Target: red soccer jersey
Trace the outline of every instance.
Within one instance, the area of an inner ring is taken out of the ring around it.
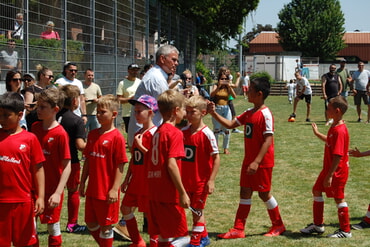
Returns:
[[[62,164],[62,160],[71,159],[69,147],[69,139],[68,135],[62,126],[58,124],[57,126],[53,128],[48,130],[44,130],[42,125],[42,121],[37,121],[32,126],[32,131],[37,137],[42,147],[43,152],[45,157],[45,161],[43,166],[45,174],[45,193],[46,197],[53,194],[59,183],[60,179],[62,173],[64,168]]]
[[[134,142],[132,148],[132,156],[130,162],[131,179],[126,192],[131,194],[140,195],[148,195],[147,167],[148,163],[148,156],[143,154]],[[157,129],[157,126],[154,126],[148,130],[143,134],[142,141],[143,146],[149,150],[152,140],[154,134]],[[139,130],[136,135],[140,133]]]
[[[181,172],[181,160],[184,156],[184,150],[183,135],[181,131],[169,123],[165,123],[158,127],[158,128],[152,139],[152,146],[148,153],[151,160],[149,161],[148,169],[149,199],[157,202],[174,203],[179,203],[179,195],[170,177],[168,170],[168,158],[177,158],[177,164]]]
[[[95,129],[89,132],[87,143],[84,153],[89,165],[89,170],[88,177],[89,175],[88,185],[86,191],[86,195],[100,200],[107,200],[109,191],[112,187],[115,179],[118,166],[120,164],[128,162],[125,145],[126,145],[124,138],[117,128],[107,133],[101,134],[99,133],[99,129]]]
[[[244,128],[244,145],[245,153],[243,163],[244,166],[248,166],[252,162],[254,161],[259,152],[264,141],[264,134],[274,134],[274,120],[271,112],[268,107],[264,107],[264,108],[256,112],[251,108],[246,111],[240,115],[236,117],[236,121],[241,125],[245,125]],[[259,166],[261,168],[266,168],[274,166],[274,143],[272,143],[269,148],[267,152],[263,158]]]
[[[31,202],[32,198],[31,192],[33,188],[32,170],[34,166],[44,161],[45,159],[39,142],[34,134],[24,130],[17,134],[11,135],[0,129],[0,203],[10,203]]]
[[[213,166],[213,160],[212,155],[218,153],[218,146],[213,132],[206,126],[197,132],[193,134],[191,132],[190,125],[183,129],[184,140],[185,150],[185,158],[182,159],[182,181],[185,188],[187,192],[192,192],[199,191],[199,187],[204,187],[207,183],[209,179],[212,172]]]
[[[335,127],[331,127],[328,131],[326,143],[324,153],[324,157],[323,168],[326,173],[329,170],[332,164],[334,155],[338,155],[342,157],[335,172],[334,176],[339,176],[348,175],[348,168],[349,166],[348,159],[349,137],[348,130],[345,124],[341,124]]]

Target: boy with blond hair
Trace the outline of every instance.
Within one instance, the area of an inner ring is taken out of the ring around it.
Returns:
[[[210,244],[210,242],[206,228],[206,223],[203,210],[205,206],[208,195],[213,193],[215,188],[215,180],[220,164],[220,160],[218,146],[214,134],[203,121],[203,117],[207,114],[207,101],[201,96],[193,96],[186,101],[186,118],[190,124],[182,129],[184,137],[185,153],[185,158],[182,159],[182,180],[185,188],[190,198],[191,206],[196,211],[192,213],[193,219],[193,228],[189,247],[205,246]]]
[[[24,101],[19,93],[9,92],[0,97],[0,203],[0,246],[32,246],[37,244],[37,238],[35,226],[35,216],[43,212],[44,208],[44,189],[45,182],[44,171],[42,163],[45,159],[39,142],[34,134],[27,131],[20,127],[20,121],[23,115],[24,109]],[[33,193],[37,198],[33,203]]]
[[[71,173],[67,182],[68,198],[67,206],[68,208],[68,220],[66,230],[69,233],[77,233],[85,231],[87,227],[77,224],[78,220],[80,201],[78,187],[80,180],[80,161],[78,155],[78,151],[83,151],[86,145],[85,140],[85,132],[84,123],[81,117],[77,116],[73,111],[78,108],[79,104],[80,91],[78,87],[74,85],[69,84],[59,88],[59,90],[64,92],[66,96],[63,108],[57,113],[57,121],[63,126],[69,137],[69,143],[71,158]]]
[[[340,95],[329,100],[328,106],[326,112],[328,118],[332,118],[333,122],[326,135],[319,132],[316,124],[312,122],[312,128],[315,135],[321,140],[325,142],[324,158],[323,163],[323,168],[318,177],[312,189],[313,197],[313,223],[300,230],[301,233],[306,234],[321,234],[325,232],[324,223],[324,219],[323,215],[324,211],[324,201],[322,193],[325,192],[328,198],[334,198],[336,204],[340,227],[337,231],[327,236],[333,238],[348,238],[352,237],[350,229],[349,212],[348,205],[345,200],[345,196],[344,192],[346,183],[348,179],[349,169],[349,161],[348,157],[349,145],[349,137],[348,130],[344,121],[343,117],[348,107],[346,100]]]
[[[90,131],[88,135],[86,147],[84,151],[85,159],[79,191],[80,195],[84,197],[86,194],[85,209],[85,220],[87,227],[97,243],[102,247],[111,247],[113,243],[113,225],[118,222],[119,210],[119,206],[120,186],[123,173],[124,164],[128,162],[125,146],[126,144],[124,138],[118,129],[114,125],[114,121],[118,115],[118,102],[115,96],[111,95],[106,95],[99,98],[97,105],[97,118],[101,126],[100,128]],[[85,182],[89,179],[85,193]]]
[[[286,230],[281,217],[277,200],[271,195],[272,173],[274,165],[274,121],[272,113],[264,103],[270,92],[270,84],[267,78],[262,77],[251,80],[248,92],[248,100],[254,106],[232,120],[225,119],[216,112],[214,103],[209,103],[208,108],[210,114],[218,121],[227,128],[231,129],[244,124],[244,144],[245,154],[242,166],[240,178],[240,200],[233,227],[228,232],[218,235],[218,238],[226,239],[245,238],[245,233],[244,231],[247,218],[248,218],[252,203],[252,196],[254,191],[258,191],[258,196],[262,199],[266,206],[272,225],[268,232],[264,236],[272,237],[281,235]]]
[[[151,160],[148,165],[149,206],[149,233],[152,235],[159,235],[159,239],[158,246],[176,246],[189,243],[187,224],[184,208],[190,207],[190,201],[181,180],[181,158],[185,157],[184,149],[183,136],[181,131],[174,126],[183,119],[185,113],[184,107],[185,97],[180,93],[174,90],[167,90],[157,98],[159,110],[163,118],[163,122],[158,128],[152,139],[152,144],[148,154]]]
[[[37,114],[40,121],[35,122],[32,126],[31,130],[37,137],[42,147],[46,161],[44,162],[45,178],[45,208],[44,213],[40,217],[41,224],[47,224],[49,236],[48,241],[49,246],[62,246],[62,239],[60,225],[60,219],[63,201],[65,187],[71,171],[71,158],[69,148],[69,140],[68,135],[62,126],[56,120],[56,116],[63,105],[65,97],[64,93],[55,88],[49,88],[40,93],[37,104]]]

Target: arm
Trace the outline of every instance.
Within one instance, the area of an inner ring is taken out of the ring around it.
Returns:
[[[89,163],[87,157],[84,163],[83,169],[81,177],[81,179],[79,187],[79,193],[81,197],[85,197],[85,184],[88,177],[89,171]]]
[[[339,86],[338,95],[340,95],[343,90],[343,84],[340,76],[338,76]]]
[[[264,141],[260,149],[260,150],[255,159],[251,164],[249,164],[247,171],[248,174],[255,174],[263,158],[267,152],[269,148],[273,142],[273,134],[265,134],[264,137]]]
[[[174,185],[179,193],[180,197],[180,206],[184,208],[188,208],[190,205],[190,200],[188,196],[182,183],[179,169],[177,165],[177,163],[176,158],[169,158],[168,161],[168,168],[167,168],[170,175],[170,177]]]
[[[324,187],[330,187],[332,182],[332,178],[340,162],[342,156],[337,155],[333,155],[333,162],[324,180]]]
[[[142,153],[143,151],[144,156],[148,151],[148,150],[142,143],[142,139],[143,135],[141,134],[137,134],[136,136],[135,134],[134,141],[135,141],[137,146]]]
[[[326,142],[327,138],[327,136],[319,132],[318,129],[317,125],[314,123],[312,123],[312,128],[315,135],[321,140],[325,142]]]
[[[207,183],[206,188],[208,192],[208,194],[212,194],[214,192],[215,186],[215,181],[220,165],[220,157],[218,153],[212,155],[213,161],[213,167],[211,175],[208,182]]]
[[[118,201],[119,197],[118,197],[122,179],[123,174],[123,170],[125,163],[120,163],[117,168],[116,171],[113,185],[111,189],[109,190],[108,195],[108,203],[115,203]]]
[[[236,74],[237,78],[236,76],[235,86],[237,89],[240,85],[241,76],[240,72],[237,72]]]
[[[130,164],[126,173],[125,179],[124,180],[122,184],[121,185],[121,192],[126,192],[128,186],[130,182],[132,174],[131,169],[131,164]]]
[[[357,149],[357,147],[354,149],[349,150],[349,155],[355,157],[359,157],[370,156],[370,150],[362,152],[359,152],[361,151]]]
[[[231,86],[232,85],[228,85],[229,93],[229,95],[230,93],[232,97],[235,98],[236,98],[236,94],[234,90]]]
[[[215,110],[215,105],[213,102],[209,102],[207,106],[207,112],[220,123],[225,127],[229,129],[232,129],[239,126],[235,119],[231,120],[229,120],[219,115]]]
[[[44,203],[45,191],[45,180],[44,169],[41,163],[39,164],[38,164],[33,168],[34,178],[36,189],[37,198],[35,204],[35,211],[34,209],[35,215],[39,215],[43,213],[45,207]]]
[[[59,205],[61,198],[61,196],[63,192],[71,172],[71,160],[69,159],[63,159],[61,163],[64,168],[60,179],[57,187],[53,195],[52,194],[48,201],[49,205],[49,207],[56,207]]]
[[[119,103],[123,104],[128,103],[129,100],[134,99],[134,96],[130,97],[125,97],[122,95],[117,95],[117,99],[119,102]]]
[[[85,148],[86,147],[86,143],[84,139],[82,138],[77,138],[75,142],[75,144],[77,148],[79,151],[83,151]]]
[[[326,86],[326,78],[324,74],[321,79],[322,84],[321,84],[323,96],[323,100],[324,99],[326,100],[327,98],[325,86]]]
[[[82,118],[84,122],[85,125],[87,122],[87,118],[86,113],[87,115],[86,109],[86,105],[85,98],[84,94],[81,94],[80,97],[80,108],[82,116]]]

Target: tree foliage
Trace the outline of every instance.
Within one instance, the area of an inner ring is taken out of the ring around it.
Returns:
[[[298,51],[302,52],[302,56],[309,57],[332,58],[342,49],[346,46],[342,38],[345,32],[344,25],[345,21],[339,0],[292,0],[289,4],[285,5],[283,9],[278,14],[280,21],[277,26],[277,33],[279,34],[280,40],[279,41],[285,51]]]
[[[175,8],[185,17],[195,22],[196,28],[197,50],[201,52],[218,49],[222,49],[227,40],[234,38],[240,32],[244,17],[257,8],[259,0],[202,0],[203,1],[195,0],[161,0],[162,3],[168,6]]]

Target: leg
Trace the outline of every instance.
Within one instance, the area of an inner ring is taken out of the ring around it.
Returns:
[[[266,236],[271,236],[269,237],[277,236],[281,235],[286,230],[284,225],[282,221],[278,205],[276,199],[271,195],[270,191],[266,191],[268,192],[259,192],[259,197],[265,202],[271,222],[272,222],[272,226],[269,231],[269,232],[264,235]]]
[[[309,121],[310,117],[311,105],[311,103],[307,103],[307,114],[306,119],[308,119]]]
[[[361,120],[362,119],[361,116],[362,118],[361,113],[361,105],[356,105],[356,110],[358,115],[358,119]]]
[[[137,221],[133,213],[133,212],[132,208],[124,205],[121,206],[121,211],[123,215],[124,220],[126,221],[127,229],[129,233],[131,239],[134,244],[143,244],[144,241],[140,235],[138,228]]]
[[[294,98],[293,111],[294,116],[296,113],[296,111],[297,105],[300,99],[297,97]]]
[[[358,230],[362,230],[366,228],[370,228],[370,203],[368,206],[368,209],[365,216],[361,222],[357,224],[352,225],[352,229]]]
[[[112,247],[113,243],[113,234],[112,225],[107,225],[109,226],[101,226],[101,230],[99,235],[100,241],[99,246],[102,247]]]

